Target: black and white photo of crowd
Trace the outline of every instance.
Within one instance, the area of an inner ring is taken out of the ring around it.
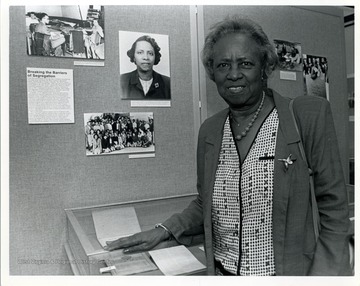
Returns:
[[[305,95],[313,95],[323,97],[329,100],[329,88],[328,67],[328,63],[326,57],[303,54],[303,75],[305,83]]]
[[[154,134],[154,121],[152,112],[136,112],[132,113],[84,113],[86,156],[99,155],[132,153],[155,152]]]
[[[278,56],[279,60],[280,69],[283,70],[301,71],[302,69],[301,64],[302,60],[301,51],[301,45],[298,43],[280,40],[274,40],[274,43],[276,48],[276,52]]]
[[[303,69],[304,75],[310,75],[311,79],[313,79],[314,80],[322,75],[327,79],[327,72],[328,68],[327,61],[325,57],[321,57],[306,55],[304,55]]]

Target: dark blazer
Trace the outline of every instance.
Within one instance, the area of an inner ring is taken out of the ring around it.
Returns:
[[[317,244],[315,242],[310,202],[309,180],[307,164],[302,159],[297,143],[300,139],[294,127],[288,105],[290,100],[274,92],[273,96],[279,117],[279,125],[276,144],[274,169],[273,206],[273,239],[276,275],[351,275],[349,266],[348,231],[350,224],[348,214],[347,196],[332,117],[329,104],[325,99],[312,96],[301,96],[296,98],[294,102],[294,111],[300,131],[308,161],[314,172],[315,188],[322,228]],[[181,214],[175,214],[164,223],[171,231],[178,242],[186,245],[191,243],[194,237],[190,235],[202,226],[205,234],[205,245],[208,275],[214,275],[214,257],[212,243],[212,222],[211,217],[212,195],[219,153],[221,146],[224,123],[230,111],[226,109],[206,120],[202,125],[199,132],[197,156],[197,180],[198,196]],[[279,159],[287,158],[292,153],[293,164],[287,169]]]
[[[120,75],[120,83],[122,95],[122,98],[127,99],[147,99],[145,100],[160,99],[169,100],[171,96],[170,93],[170,78],[153,71],[153,81],[148,92],[145,97],[143,89],[138,76],[137,70],[132,71],[132,72]]]

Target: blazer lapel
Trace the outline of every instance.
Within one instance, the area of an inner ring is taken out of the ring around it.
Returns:
[[[279,117],[279,125],[276,144],[274,168],[273,208],[273,234],[274,250],[276,270],[277,275],[281,275],[284,271],[284,265],[283,261],[284,257],[285,240],[287,211],[288,202],[291,188],[291,176],[292,178],[293,165],[289,165],[286,168],[284,161],[281,159],[287,159],[291,155],[291,160],[296,163],[296,155],[290,151],[295,147],[300,138],[294,127],[292,117],[289,108],[289,100],[282,97],[278,94],[274,92],[274,99]]]
[[[215,180],[215,175],[216,173],[218,160],[221,147],[223,132],[223,127],[225,122],[228,115],[229,110],[227,109],[220,113],[214,121],[214,123],[211,127],[211,130],[208,130],[205,140],[205,165],[204,180],[205,200],[205,204],[211,208],[212,192]]]
[[[215,180],[215,177],[219,155],[221,147],[223,131],[223,127],[230,110],[226,109],[211,119],[212,121],[207,126],[204,148],[205,148],[204,161],[204,177],[202,182],[203,186],[203,206],[204,226],[206,239],[205,240],[205,247],[207,255],[207,261],[208,273],[212,275],[215,273],[214,266],[214,258],[212,240],[212,223],[211,219],[212,199],[213,188]]]
[[[136,70],[135,71],[131,73],[130,84],[137,87],[139,90],[143,91],[143,89],[141,84]]]

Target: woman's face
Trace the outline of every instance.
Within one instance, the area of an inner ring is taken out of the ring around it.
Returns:
[[[138,41],[136,45],[134,56],[134,61],[136,65],[138,70],[146,72],[147,71],[152,70],[154,64],[155,58],[155,53],[154,49],[150,43],[146,41]]]
[[[260,50],[258,44],[248,36],[243,34],[229,34],[220,39],[214,46],[214,60],[213,64],[214,78],[219,94],[227,103],[232,109],[245,110],[250,108],[257,104],[262,94],[262,70],[260,58]]]

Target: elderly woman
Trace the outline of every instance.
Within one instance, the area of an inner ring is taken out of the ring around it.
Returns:
[[[289,108],[290,100],[265,87],[267,78],[277,65],[277,54],[260,26],[249,20],[234,18],[216,24],[206,38],[202,59],[209,77],[216,83],[218,92],[230,107],[205,120],[200,129],[197,154],[198,196],[182,213],[174,215],[154,229],[137,234],[129,238],[122,238],[108,244],[107,249],[125,248],[125,252],[142,251],[153,247],[162,241],[171,238],[185,245],[191,244],[193,234],[204,231],[208,275],[349,275],[348,232],[349,223],[346,192],[330,107],[327,101],[319,97],[299,96],[293,101],[294,113],[300,132],[296,132]],[[315,239],[310,198],[308,166],[301,156],[297,142],[302,139],[307,159],[313,171],[316,196],[320,217],[321,228],[319,239]]]
[[[170,78],[154,71],[153,66],[159,64],[161,56],[160,48],[154,39],[149,36],[145,35],[136,40],[133,44],[130,50],[127,51],[127,54],[130,59],[130,61],[136,65],[136,70],[129,73],[123,74],[120,77],[120,82],[122,94],[124,99],[144,99],[148,100],[155,99],[170,99]]]

